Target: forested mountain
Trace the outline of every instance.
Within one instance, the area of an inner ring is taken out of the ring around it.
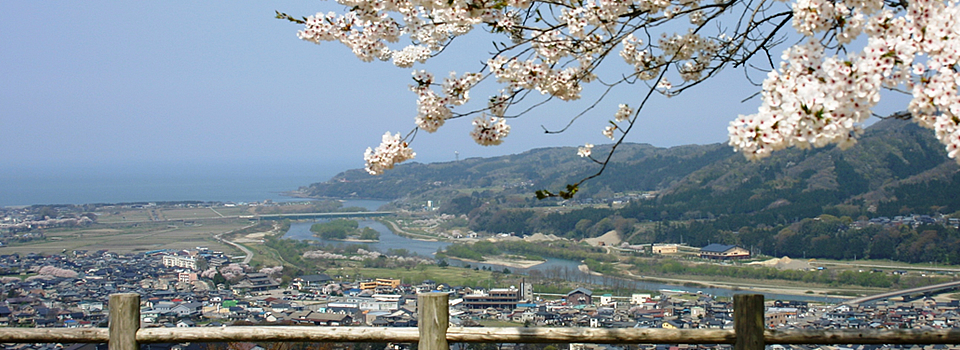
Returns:
[[[555,234],[576,239],[597,236],[615,229],[631,243],[682,242],[698,247],[711,243],[738,244],[766,254],[831,258],[871,257],[907,261],[960,262],[960,233],[956,229],[930,225],[916,227],[879,225],[851,229],[855,221],[909,214],[956,214],[960,209],[960,169],[928,131],[903,120],[883,120],[868,128],[857,145],[845,151],[832,148],[782,151],[762,161],[750,162],[724,144],[700,145],[660,148],[642,144],[622,144],[605,174],[585,184],[573,202],[604,204],[556,210],[563,202],[553,199],[537,201],[532,193],[538,189],[558,189],[596,170],[595,164],[576,156],[576,148],[544,148],[504,157],[467,159],[457,162],[403,165],[377,178],[359,170],[345,171],[329,181],[301,188],[302,194],[319,197],[399,199],[398,205],[415,207],[432,200],[441,212],[467,216],[463,224],[474,231]],[[613,206],[604,203],[634,195],[627,206]],[[652,195],[653,199],[639,199],[638,193]]]
[[[856,146],[844,151],[833,148],[806,150],[786,149],[763,161],[750,162],[723,144],[699,145],[659,148],[645,144],[625,144],[620,147],[607,171],[601,176],[585,184],[577,198],[613,199],[614,194],[657,191],[659,204],[672,217],[687,215],[712,217],[728,214],[755,214],[765,216],[764,221],[775,219],[788,220],[818,215],[822,211],[844,215],[949,212],[960,210],[956,176],[958,168],[932,136],[930,131],[900,120],[883,120],[868,128]],[[472,158],[454,162],[426,164],[413,163],[401,165],[381,176],[370,176],[361,169],[345,171],[326,182],[316,183],[300,189],[303,195],[314,197],[430,200],[442,204],[460,193],[478,191],[506,195],[522,195],[530,198],[536,189],[558,189],[597,170],[596,165],[576,155],[575,147],[536,149],[519,154],[489,158]],[[603,153],[606,146],[597,146],[596,153]]]

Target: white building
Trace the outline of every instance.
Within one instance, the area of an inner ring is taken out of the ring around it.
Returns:
[[[171,267],[188,268],[186,269],[196,270],[196,262],[194,258],[177,256],[170,255],[166,255],[162,257],[162,262],[164,266]]]
[[[632,294],[631,299],[631,304],[634,305],[638,305],[642,304],[647,301],[651,300],[651,294]]]

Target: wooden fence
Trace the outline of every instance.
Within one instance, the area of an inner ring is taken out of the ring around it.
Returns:
[[[762,295],[734,295],[734,329],[647,329],[631,328],[609,329],[592,328],[514,327],[449,327],[448,295],[444,293],[427,293],[418,295],[418,328],[265,326],[171,328],[139,328],[140,312],[139,295],[130,293],[110,295],[109,304],[109,328],[0,328],[0,343],[109,343],[110,350],[138,350],[141,343],[224,342],[371,342],[418,343],[420,350],[449,350],[448,342],[483,343],[595,343],[618,344],[733,344],[735,350],[762,350],[766,344],[960,344],[960,329],[924,330],[903,329],[889,330],[776,330],[764,328],[764,308]]]

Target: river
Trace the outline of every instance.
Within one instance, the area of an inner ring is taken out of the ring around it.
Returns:
[[[507,267],[513,272],[533,276],[540,276],[550,278],[561,278],[573,281],[607,286],[609,288],[622,290],[626,293],[633,291],[681,290],[688,292],[702,292],[710,295],[728,297],[738,293],[746,292],[764,294],[766,299],[793,300],[815,302],[837,303],[845,299],[811,295],[794,295],[749,291],[737,291],[730,289],[689,286],[630,280],[619,278],[589,275],[578,270],[579,263],[571,260],[548,258],[546,262],[526,269]],[[373,243],[348,242],[327,240],[314,236],[310,230],[310,226],[323,220],[306,222],[294,222],[283,238],[316,241],[320,243],[337,245],[360,244],[381,252],[401,248],[425,256],[432,256],[437,250],[447,247],[450,242],[417,240],[396,235],[383,224],[372,220],[359,220],[360,227],[370,227],[380,233],[380,241]],[[376,210],[387,202],[377,201],[351,201],[344,201],[344,206],[361,206],[371,210]],[[460,266],[488,267],[495,270],[502,270],[505,266],[492,264],[465,262],[454,259],[447,259],[451,265]]]

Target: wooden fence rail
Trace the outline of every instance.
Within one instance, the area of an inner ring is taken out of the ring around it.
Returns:
[[[616,329],[532,327],[448,327],[448,295],[444,293],[421,294],[418,298],[419,328],[264,326],[174,328],[139,328],[139,295],[126,293],[110,295],[110,328],[69,329],[65,328],[0,328],[0,343],[109,343],[110,350],[139,350],[139,344],[152,343],[213,342],[371,342],[418,343],[421,350],[449,350],[448,342],[483,343],[576,343],[643,344],[732,344],[736,350],[762,350],[765,344],[960,344],[960,329],[926,330],[901,329],[891,330],[772,330],[763,328],[763,295],[734,295],[734,329],[717,330],[703,329],[646,329],[626,328]]]

